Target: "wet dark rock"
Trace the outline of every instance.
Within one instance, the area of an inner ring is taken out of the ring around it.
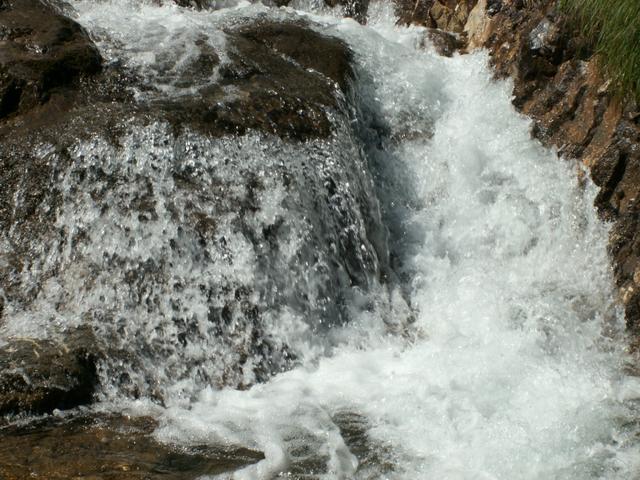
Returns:
[[[430,29],[432,28],[426,30],[426,36],[435,49],[437,53],[446,57],[450,57],[465,46],[465,41],[455,34],[438,29]]]
[[[262,44],[275,53],[294,61],[304,68],[318,72],[327,79],[339,85],[343,93],[347,93],[352,79],[351,58],[351,53],[346,45],[340,39],[324,36],[316,32],[309,25],[290,23],[282,23],[260,22],[238,30],[238,35],[256,44]],[[242,51],[255,61],[260,51]]]
[[[221,81],[212,85],[209,81],[220,62],[217,53],[203,40],[195,41],[201,53],[174,82],[175,87],[186,89],[193,85],[210,83],[193,95],[175,99],[158,92],[154,95],[153,88],[116,63],[102,69],[99,54],[82,29],[75,23],[35,0],[29,0],[24,11],[13,6],[0,13],[0,22],[12,26],[12,37],[27,31],[36,40],[41,39],[43,55],[24,51],[23,34],[9,41],[11,55],[0,56],[0,118],[0,137],[19,128],[27,134],[41,127],[68,124],[81,116],[89,122],[78,122],[79,128],[88,133],[101,130],[113,112],[168,120],[179,130],[186,127],[199,130],[210,135],[242,134],[249,130],[258,130],[297,140],[329,136],[331,129],[327,111],[340,108],[341,98],[348,94],[352,75],[349,49],[339,40],[321,35],[305,24],[261,22],[228,31],[229,61],[220,67]],[[135,105],[131,94],[133,87],[149,93],[149,102]],[[45,22],[48,30],[38,35],[40,22]],[[53,31],[57,21],[64,32]],[[232,89],[238,94],[229,96],[228,89]],[[49,22],[49,15],[56,21]],[[10,118],[2,122],[2,116]]]
[[[103,414],[62,418],[50,417],[24,424],[17,424],[0,427],[0,478],[7,480],[22,480],[28,478],[43,478],[54,480],[81,478],[108,480],[138,479],[153,480],[182,480],[234,471],[257,462],[265,458],[262,453],[238,446],[224,445],[215,446],[203,445],[181,447],[160,443],[151,436],[157,424],[153,419],[146,417],[127,417]]]
[[[348,94],[352,73],[350,65],[351,52],[340,40],[320,35],[304,24],[260,22],[228,32],[229,62],[221,66],[221,83],[201,90],[199,96],[179,102],[159,102],[159,107],[166,110],[168,119],[176,125],[193,127],[213,135],[242,134],[251,129],[276,134],[284,138],[299,140],[329,136],[332,127],[326,111],[339,108],[339,97]],[[226,91],[232,86],[235,93],[230,100]]]
[[[100,350],[93,334],[89,328],[80,328],[66,334],[62,340],[14,339],[0,349],[0,415],[23,412],[40,413],[50,412],[56,409],[66,409],[89,403],[91,399],[98,381],[96,370],[96,363],[100,355]]]
[[[496,14],[502,10],[503,4],[502,0],[487,0],[486,9],[488,16],[492,16]]]
[[[367,418],[351,411],[340,411],[332,416],[333,422],[338,426],[341,436],[350,451],[358,460],[357,479],[372,480],[379,478],[381,474],[389,475],[398,470],[399,460],[391,448],[372,439],[369,433],[371,425]]]
[[[614,260],[614,271],[624,305],[628,329],[632,335],[632,341],[636,350],[640,349],[640,221],[640,196],[631,200],[630,204],[618,218],[610,233],[610,243],[609,250]]]
[[[145,104],[134,104],[130,92],[133,86],[150,91],[134,74],[114,64],[88,81],[73,81],[65,86],[64,95],[55,95],[57,101],[25,112],[26,103],[10,119],[0,120],[0,137],[3,141],[0,157],[0,228],[5,232],[12,231],[6,265],[0,271],[0,283],[9,301],[27,304],[38,294],[37,286],[26,287],[16,280],[25,267],[24,260],[46,242],[52,231],[55,218],[52,214],[61,202],[59,186],[55,183],[68,166],[63,163],[53,163],[34,157],[30,144],[50,145],[53,153],[67,159],[65,149],[79,139],[105,133],[115,141],[127,130],[123,118],[137,119],[143,123],[155,120],[168,120],[178,132],[188,127],[214,136],[244,133],[252,129],[276,134],[288,139],[299,140],[328,136],[333,129],[327,113],[340,107],[339,97],[348,92],[351,79],[350,52],[341,41],[317,34],[305,25],[261,23],[229,32],[230,61],[222,67],[222,83],[204,89],[194,96],[175,99],[150,93],[151,100]],[[7,15],[19,18],[23,29],[34,31],[45,17],[54,26],[58,20],[80,36],[83,46],[88,41],[77,25],[44,8],[35,0],[23,3],[26,11],[17,8],[18,3],[10,2],[0,14],[0,21]],[[202,53],[178,81],[184,87],[204,76],[213,74],[212,70],[219,62],[217,55],[201,44]],[[75,55],[78,48],[75,41],[69,44],[69,53],[61,45],[52,50],[62,59]],[[30,59],[20,56],[11,63],[12,71],[29,71]],[[229,97],[224,91],[232,87],[238,94]],[[85,50],[95,53],[95,48],[88,42]],[[31,27],[29,22],[32,14],[37,24]]]
[[[68,94],[67,90],[77,84],[81,78],[94,75],[101,71],[101,58],[97,50],[81,27],[75,22],[61,15],[53,8],[37,0],[5,0],[0,11],[0,120],[12,114],[21,113]]]

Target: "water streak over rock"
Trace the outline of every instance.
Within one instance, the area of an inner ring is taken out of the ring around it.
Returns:
[[[4,320],[9,331],[32,336],[57,335],[62,326],[92,324],[107,355],[99,370],[104,383],[134,397],[150,395],[163,402],[174,390],[187,393],[204,385],[246,387],[295,364],[298,354],[288,341],[305,335],[311,349],[331,348],[332,327],[350,322],[362,310],[392,308],[372,301],[368,292],[386,291],[389,274],[387,244],[372,181],[352,123],[350,50],[339,40],[319,34],[303,22],[239,21],[226,28],[224,53],[204,30],[185,47],[195,52],[178,66],[171,59],[156,64],[150,76],[134,69],[125,58],[111,59],[102,74],[75,85],[75,101],[56,111],[55,122],[25,121],[19,115],[4,124],[2,215],[3,262],[0,271]],[[30,121],[41,113],[28,112]]]

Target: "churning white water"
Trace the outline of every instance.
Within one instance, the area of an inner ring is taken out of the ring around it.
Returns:
[[[392,261],[403,295],[378,286],[381,307],[361,310],[320,339],[297,314],[280,307],[269,319],[269,334],[286,339],[297,356],[296,367],[245,390],[207,386],[175,350],[154,379],[164,389],[165,407],[154,407],[148,400],[118,401],[117,387],[104,382],[104,408],[127,408],[134,412],[152,411],[162,422],[156,437],[179,444],[232,442],[263,450],[267,459],[232,475],[236,479],[305,478],[346,479],[541,480],[640,479],[640,454],[635,438],[640,382],[624,375],[623,321],[615,304],[607,250],[607,230],[592,211],[593,186],[579,180],[574,162],[565,161],[530,138],[529,123],[510,104],[510,83],[493,81],[486,52],[443,58],[432,52],[421,28],[398,28],[389,3],[372,3],[367,27],[313,4],[294,3],[301,11],[243,4],[204,13],[139,1],[72,1],[79,22],[91,32],[107,59],[122,62],[166,95],[182,95],[173,78],[194,54],[190,46],[203,35],[223,60],[226,40],[222,28],[263,14],[275,18],[310,17],[321,32],[341,38],[352,48],[358,78],[355,86],[366,165],[371,176],[389,238]],[[243,139],[190,139],[197,153],[184,158],[205,164],[229,155],[237,173],[248,163],[297,155],[312,155],[321,147],[341,165],[360,154],[341,150],[349,143],[338,133],[332,142],[312,141],[296,148],[251,134]],[[175,265],[176,274],[192,293],[181,298],[197,317],[199,292],[193,286],[203,278],[214,283],[233,274],[236,282],[255,282],[256,253],[240,235],[226,239],[235,259],[228,271],[208,270],[195,258]],[[162,167],[162,125],[131,132],[118,161]],[[259,208],[262,219],[288,214],[281,186],[267,174]],[[137,244],[122,247],[132,256],[149,251],[160,257],[168,226],[151,231],[136,223],[128,227],[145,235]],[[217,348],[216,332],[201,332],[207,339],[183,354],[206,365],[207,352]],[[385,326],[411,308],[415,320],[408,335],[392,334]],[[138,311],[146,326],[125,325],[122,329],[150,336],[162,321]],[[123,241],[108,224],[99,225],[105,251]],[[108,149],[97,143],[78,145],[77,158]],[[98,213],[73,211],[87,229]],[[283,249],[294,253],[302,236],[292,233]],[[172,186],[155,179],[154,189],[170,196]],[[116,285],[103,301],[123,301]],[[152,370],[165,350],[159,350],[142,370]],[[292,226],[307,225],[302,213]]]

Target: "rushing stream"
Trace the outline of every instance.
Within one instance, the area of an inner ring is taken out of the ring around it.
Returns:
[[[40,336],[53,315],[60,324],[89,322],[119,355],[101,364],[100,408],[158,417],[157,439],[181,445],[233,443],[264,451],[266,459],[227,478],[246,479],[270,478],[489,480],[639,479],[640,455],[636,439],[640,381],[627,375],[623,318],[615,302],[607,246],[607,229],[591,207],[596,189],[578,173],[576,163],[562,159],[530,138],[528,121],[510,105],[510,82],[493,80],[486,52],[443,58],[432,49],[422,28],[397,28],[390,3],[371,3],[365,27],[315,3],[295,1],[289,9],[226,1],[216,10],[201,11],[134,0],[73,0],[73,17],[89,31],[106,60],[123,64],[150,87],[134,92],[138,102],[157,94],[179,97],[193,92],[194,84],[184,87],[179,81],[204,42],[224,61],[227,55],[224,28],[260,17],[286,21],[304,15],[318,32],[344,40],[354,53],[353,111],[336,119],[332,137],[296,143],[259,133],[213,138],[188,130],[174,140],[163,123],[133,124],[116,146],[100,138],[78,140],[70,157],[75,170],[97,165],[114,180],[99,202],[89,192],[97,177],[64,176],[64,204],[57,222],[72,237],[83,236],[77,249],[52,247],[45,260],[63,265],[28,312],[15,311],[7,329]],[[214,248],[202,248],[187,227],[191,209],[197,218],[215,218]],[[129,215],[122,202],[145,202],[155,205],[147,218]],[[254,240],[268,230],[277,247]],[[317,187],[332,184],[326,203]],[[180,189],[179,178],[197,189]],[[217,80],[218,70],[198,87]],[[255,190],[245,191],[248,175]]]

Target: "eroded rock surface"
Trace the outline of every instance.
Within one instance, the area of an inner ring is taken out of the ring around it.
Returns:
[[[40,478],[65,480],[79,478],[107,480],[181,480],[233,471],[264,459],[263,453],[236,446],[219,446],[199,445],[188,447],[178,447],[161,443],[150,436],[157,425],[152,419],[143,417],[133,418],[118,416],[99,415],[95,416],[80,416],[69,419],[51,417],[24,425],[12,425],[0,427],[0,478],[7,480],[23,480],[27,478]]]

